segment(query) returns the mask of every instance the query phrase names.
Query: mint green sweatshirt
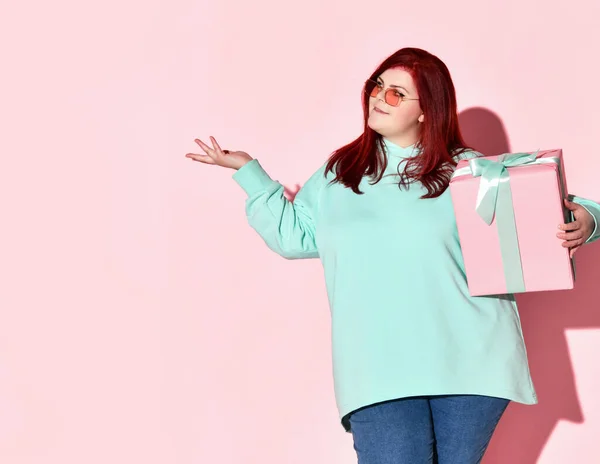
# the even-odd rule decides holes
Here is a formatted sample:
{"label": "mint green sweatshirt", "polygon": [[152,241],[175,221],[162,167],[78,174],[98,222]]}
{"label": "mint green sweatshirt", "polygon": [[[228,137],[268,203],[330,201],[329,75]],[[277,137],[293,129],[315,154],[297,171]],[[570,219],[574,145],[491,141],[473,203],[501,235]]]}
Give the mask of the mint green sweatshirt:
{"label": "mint green sweatshirt", "polygon": [[[449,188],[439,198],[419,199],[426,190],[420,183],[411,184],[408,190],[398,189],[397,167],[405,158],[419,155],[415,146],[401,147],[383,138],[388,165],[381,181],[371,186],[365,177],[360,184],[361,196],[339,183],[327,184],[335,176],[331,173],[324,177],[325,163],[310,177],[291,203],[284,196],[284,187],[268,175],[255,158],[233,174],[233,178],[247,193],[245,208],[248,221],[272,250],[287,259],[320,258],[323,266],[332,321],[332,355],[335,395],[341,423],[346,431],[350,431],[348,416],[352,411],[378,402],[412,396],[451,394],[476,394],[506,398],[523,404],[536,404],[537,399],[528,364],[527,354],[514,295],[472,297],[469,293]],[[594,216],[596,227],[588,242],[600,239],[600,204],[574,196],[573,201],[582,205]],[[469,151],[460,157],[482,156],[479,152]]]}

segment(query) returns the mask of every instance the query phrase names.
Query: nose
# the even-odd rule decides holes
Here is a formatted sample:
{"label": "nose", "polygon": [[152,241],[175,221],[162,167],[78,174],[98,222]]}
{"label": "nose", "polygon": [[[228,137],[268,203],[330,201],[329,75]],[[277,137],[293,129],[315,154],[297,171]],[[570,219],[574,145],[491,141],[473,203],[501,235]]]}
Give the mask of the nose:
{"label": "nose", "polygon": [[376,100],[382,101],[380,102],[386,103],[385,100],[385,89],[382,89],[377,93]]}

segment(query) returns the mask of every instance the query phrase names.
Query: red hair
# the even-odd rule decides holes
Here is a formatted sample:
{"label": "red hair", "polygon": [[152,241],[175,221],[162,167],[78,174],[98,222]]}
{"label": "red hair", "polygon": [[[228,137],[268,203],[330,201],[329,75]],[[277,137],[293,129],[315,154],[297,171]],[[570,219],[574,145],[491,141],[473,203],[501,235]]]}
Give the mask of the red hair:
{"label": "red hair", "polygon": [[[455,89],[448,68],[440,59],[424,50],[416,48],[402,48],[384,60],[369,78],[375,79],[386,70],[392,68],[401,68],[409,72],[415,83],[425,118],[421,126],[416,148],[421,149],[420,155],[407,160],[404,171],[400,173],[399,189],[419,180],[428,191],[420,198],[434,198],[442,194],[448,186],[452,173],[457,162],[454,158],[469,148],[465,143],[459,129]],[[333,152],[326,165],[325,173],[335,170],[336,178],[331,182],[339,182],[352,189],[355,193],[362,194],[358,187],[364,175],[375,177],[374,184],[380,181],[387,166],[387,158],[382,154],[385,149],[381,135],[368,126],[369,95],[363,90],[362,99],[364,118],[364,132],[357,139]]]}

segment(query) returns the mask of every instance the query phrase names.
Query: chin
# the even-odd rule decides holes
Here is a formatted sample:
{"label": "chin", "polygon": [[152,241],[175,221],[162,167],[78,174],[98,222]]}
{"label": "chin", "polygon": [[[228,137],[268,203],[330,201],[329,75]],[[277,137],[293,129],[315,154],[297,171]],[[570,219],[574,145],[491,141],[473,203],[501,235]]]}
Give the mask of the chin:
{"label": "chin", "polygon": [[368,127],[377,133],[382,136],[386,136],[387,131],[384,128],[376,126],[373,125],[368,123]]}
{"label": "chin", "polygon": [[368,127],[373,130],[381,134],[382,128],[378,126],[373,124],[370,119],[367,122]]}

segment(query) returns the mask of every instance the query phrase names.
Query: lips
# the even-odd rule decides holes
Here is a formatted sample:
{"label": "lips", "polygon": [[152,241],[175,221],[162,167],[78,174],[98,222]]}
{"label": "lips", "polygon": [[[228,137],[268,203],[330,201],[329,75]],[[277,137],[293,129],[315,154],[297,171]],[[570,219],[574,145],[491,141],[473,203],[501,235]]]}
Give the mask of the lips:
{"label": "lips", "polygon": [[382,114],[389,114],[385,112],[376,107],[374,107],[374,111]]}

